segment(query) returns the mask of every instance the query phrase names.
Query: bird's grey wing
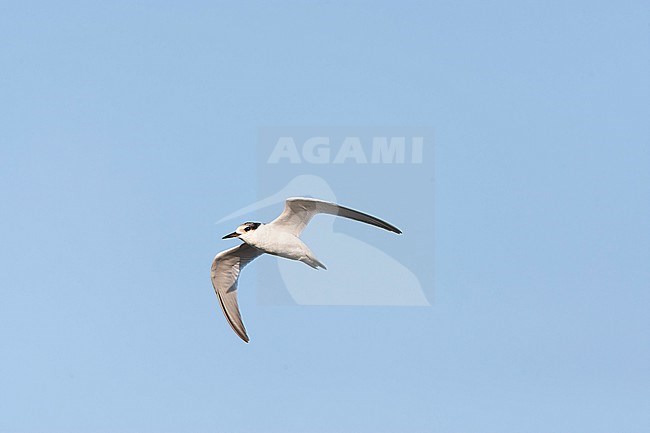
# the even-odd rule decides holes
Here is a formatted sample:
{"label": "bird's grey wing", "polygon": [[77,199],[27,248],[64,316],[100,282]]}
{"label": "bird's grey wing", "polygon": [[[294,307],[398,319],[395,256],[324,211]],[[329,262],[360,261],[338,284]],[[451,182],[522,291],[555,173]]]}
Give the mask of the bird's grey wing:
{"label": "bird's grey wing", "polygon": [[243,341],[249,341],[240,313],[237,300],[237,290],[238,278],[241,271],[247,264],[263,253],[263,252],[245,243],[217,254],[212,264],[211,271],[212,284],[219,299],[220,304],[225,316],[232,328]]}
{"label": "bird's grey wing", "polygon": [[333,203],[311,198],[290,198],[286,200],[284,210],[281,215],[269,224],[289,232],[297,236],[302,232],[313,216],[319,213],[329,214],[347,218],[373,225],[399,234],[403,233],[398,228],[382,220],[367,214]]}

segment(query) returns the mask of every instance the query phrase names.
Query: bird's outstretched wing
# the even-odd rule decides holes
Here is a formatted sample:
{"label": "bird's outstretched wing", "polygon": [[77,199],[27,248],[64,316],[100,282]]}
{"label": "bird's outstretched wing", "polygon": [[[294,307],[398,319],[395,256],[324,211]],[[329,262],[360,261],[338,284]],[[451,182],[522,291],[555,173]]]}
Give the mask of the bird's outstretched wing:
{"label": "bird's outstretched wing", "polygon": [[402,233],[398,228],[384,221],[370,215],[329,202],[316,199],[298,197],[286,199],[284,210],[281,215],[270,223],[270,225],[299,236],[314,215],[321,213],[334,215],[351,219],[369,224],[400,234]]}
{"label": "bird's outstretched wing", "polygon": [[243,242],[242,244],[217,254],[212,264],[211,271],[211,275],[212,283],[225,316],[232,328],[242,340],[248,343],[249,339],[244,326],[238,306],[236,289],[237,291],[238,278],[241,271],[245,266],[257,257],[264,253],[263,252]]}

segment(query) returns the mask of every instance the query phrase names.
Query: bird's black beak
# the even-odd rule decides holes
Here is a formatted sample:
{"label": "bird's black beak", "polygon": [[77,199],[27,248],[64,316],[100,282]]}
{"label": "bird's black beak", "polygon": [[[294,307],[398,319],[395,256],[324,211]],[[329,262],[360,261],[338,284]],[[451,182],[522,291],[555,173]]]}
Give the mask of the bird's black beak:
{"label": "bird's black beak", "polygon": [[234,233],[231,233],[223,237],[222,239],[226,239],[241,236],[236,232],[232,232]]}

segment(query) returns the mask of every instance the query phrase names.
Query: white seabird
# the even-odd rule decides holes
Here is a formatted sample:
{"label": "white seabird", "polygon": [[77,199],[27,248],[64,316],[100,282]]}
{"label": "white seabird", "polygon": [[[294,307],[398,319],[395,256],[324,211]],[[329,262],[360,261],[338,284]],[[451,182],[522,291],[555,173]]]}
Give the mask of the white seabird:
{"label": "white seabird", "polygon": [[243,341],[249,341],[238,306],[236,293],[239,274],[246,265],[259,256],[266,253],[302,262],[315,269],[326,268],[298,237],[314,215],[322,213],[344,217],[373,225],[398,234],[402,233],[398,228],[373,216],[332,203],[316,199],[298,197],[286,199],[283,213],[269,224],[247,222],[241,225],[233,232],[223,237],[224,239],[237,237],[244,242],[240,245],[217,254],[211,266],[211,277],[214,288],[225,316],[232,328]]}

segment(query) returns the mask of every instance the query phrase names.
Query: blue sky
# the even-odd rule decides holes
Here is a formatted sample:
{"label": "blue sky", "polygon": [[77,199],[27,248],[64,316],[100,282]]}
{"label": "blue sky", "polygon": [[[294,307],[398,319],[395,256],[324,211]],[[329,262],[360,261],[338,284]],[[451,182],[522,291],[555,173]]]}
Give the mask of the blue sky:
{"label": "blue sky", "polygon": [[[649,402],[650,170],[648,26],[646,2],[372,2],[302,2],[297,3],[117,2],[5,2],[0,5],[0,279],[0,432],[555,432],[644,432],[650,430]],[[421,126],[435,133],[435,185],[404,190],[411,198],[433,195],[432,215],[417,215],[378,199],[372,208],[407,226],[434,225],[434,245],[421,249],[435,270],[435,297],[428,308],[266,306],[255,303],[255,277],[239,293],[253,341],[243,345],[225,324],[208,277],[213,254],[232,244],[219,239],[228,227],[214,221],[256,200],[256,140],[260,126]]]}

